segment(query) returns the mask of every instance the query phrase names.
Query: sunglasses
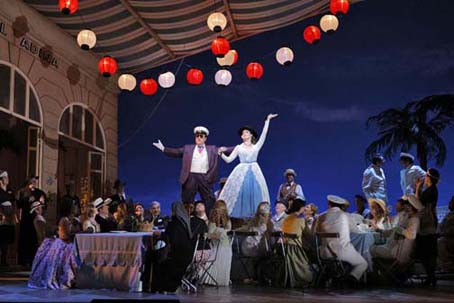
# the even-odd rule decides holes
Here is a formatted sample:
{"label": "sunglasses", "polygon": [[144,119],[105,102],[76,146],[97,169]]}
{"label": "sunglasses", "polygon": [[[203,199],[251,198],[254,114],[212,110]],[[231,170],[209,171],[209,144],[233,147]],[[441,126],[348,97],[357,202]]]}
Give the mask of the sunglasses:
{"label": "sunglasses", "polygon": [[204,134],[198,133],[200,134],[195,134],[195,135],[196,138],[201,137],[199,138],[204,138],[207,136]]}

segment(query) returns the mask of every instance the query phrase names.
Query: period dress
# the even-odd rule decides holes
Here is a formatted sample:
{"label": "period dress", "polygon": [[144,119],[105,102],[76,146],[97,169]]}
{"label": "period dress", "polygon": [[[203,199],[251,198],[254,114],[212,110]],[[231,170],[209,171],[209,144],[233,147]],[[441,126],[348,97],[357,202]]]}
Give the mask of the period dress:
{"label": "period dress", "polygon": [[222,158],[229,164],[239,156],[240,162],[234,169],[228,178],[226,183],[220,195],[219,200],[225,201],[229,211],[229,216],[240,218],[251,217],[255,214],[258,204],[263,201],[270,202],[270,198],[267,184],[260,167],[257,162],[258,155],[265,141],[269,126],[269,122],[267,119],[259,139],[255,145],[248,146],[243,143],[235,147],[233,151],[228,157],[222,154]]}

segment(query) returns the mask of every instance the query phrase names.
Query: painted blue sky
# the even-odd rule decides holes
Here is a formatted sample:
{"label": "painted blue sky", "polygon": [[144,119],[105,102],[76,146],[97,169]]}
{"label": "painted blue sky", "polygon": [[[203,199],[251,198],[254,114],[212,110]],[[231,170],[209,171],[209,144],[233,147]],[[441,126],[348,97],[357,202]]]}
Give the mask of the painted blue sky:
{"label": "painted blue sky", "polygon": [[[376,129],[366,129],[365,122],[368,117],[391,107],[399,107],[429,95],[454,92],[454,39],[451,22],[454,0],[425,1],[421,0],[367,0],[351,7],[349,14],[341,18],[339,31],[331,35],[323,35],[319,44],[311,47],[302,40],[302,31],[306,25],[318,23],[319,16],[291,26],[232,43],[232,48],[239,52],[239,63],[232,69],[233,81],[227,88],[217,87],[213,80],[217,67],[214,56],[209,51],[185,59],[177,76],[177,83],[168,93],[154,115],[147,119],[161,98],[164,90],[152,97],[143,96],[138,89],[131,93],[122,93],[119,98],[119,143],[127,142],[119,147],[119,176],[128,182],[127,191],[133,198],[147,204],[154,200],[162,201],[165,209],[179,197],[178,177],[181,163],[178,159],[168,158],[151,146],[154,140],[161,139],[165,145],[177,147],[193,142],[192,128],[197,125],[206,125],[211,131],[208,144],[235,145],[241,143],[236,131],[241,125],[250,124],[261,130],[266,115],[271,112],[279,113],[280,117],[272,122],[266,143],[259,157],[259,163],[267,179],[271,197],[275,197],[284,170],[289,167],[294,168],[308,200],[317,204],[322,209],[326,208],[326,194],[337,194],[352,200],[353,195],[361,192],[361,175],[367,164],[364,159],[365,148],[376,136]],[[443,136],[448,146],[448,158],[441,170],[442,178],[439,205],[447,204],[449,197],[454,194],[454,129],[448,129]],[[394,202],[401,194],[399,184],[399,166],[397,157],[385,165],[390,200]],[[274,60],[274,52],[284,44],[294,49],[295,61],[290,67],[282,67]],[[248,81],[244,71],[245,66],[252,60],[258,60],[264,65],[265,73],[260,81]],[[185,73],[191,66],[202,69],[206,78],[200,87],[191,87],[185,83]],[[176,72],[179,61],[137,75],[138,80],[151,76],[156,79],[158,74],[167,70]],[[228,165],[221,161],[220,176],[227,176],[237,163]]]}

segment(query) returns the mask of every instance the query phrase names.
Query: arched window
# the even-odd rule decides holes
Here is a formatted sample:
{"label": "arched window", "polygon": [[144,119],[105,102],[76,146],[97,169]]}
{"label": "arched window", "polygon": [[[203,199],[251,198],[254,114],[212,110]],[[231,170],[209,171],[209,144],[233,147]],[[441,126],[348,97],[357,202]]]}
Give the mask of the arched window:
{"label": "arched window", "polygon": [[79,104],[72,104],[64,110],[60,120],[59,131],[60,135],[66,136],[78,142],[83,143],[99,151],[105,151],[105,142],[102,128],[98,120],[92,112],[87,108]]}
{"label": "arched window", "polygon": [[0,61],[0,110],[22,119],[30,123],[38,126],[42,126],[42,114],[38,97],[31,83],[23,73],[16,67],[6,62]]}

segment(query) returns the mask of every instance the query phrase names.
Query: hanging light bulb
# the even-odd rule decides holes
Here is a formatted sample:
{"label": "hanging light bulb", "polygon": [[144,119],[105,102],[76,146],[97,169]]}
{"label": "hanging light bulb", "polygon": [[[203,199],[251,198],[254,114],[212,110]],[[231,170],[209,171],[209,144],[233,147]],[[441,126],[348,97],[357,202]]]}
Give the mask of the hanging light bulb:
{"label": "hanging light bulb", "polygon": [[169,71],[165,73],[159,75],[158,80],[159,85],[163,88],[168,88],[172,87],[175,83],[175,75],[171,72]]}
{"label": "hanging light bulb", "polygon": [[227,86],[231,83],[232,79],[232,75],[229,70],[224,69],[220,69],[222,70],[218,70],[215,75],[215,81],[217,85],[222,86]]}
{"label": "hanging light bulb", "polygon": [[320,27],[323,31],[327,33],[331,33],[335,32],[338,28],[339,24],[338,18],[337,17],[333,15],[328,14],[324,16],[323,16],[320,21]]}
{"label": "hanging light bulb", "polygon": [[238,54],[236,50],[231,50],[227,52],[227,53],[224,57],[220,58],[216,58],[218,64],[222,67],[226,67],[234,65],[237,62],[238,58]]}
{"label": "hanging light bulb", "polygon": [[217,12],[216,13],[212,13],[208,18],[207,20],[207,24],[210,30],[216,32],[220,32],[225,29],[225,28],[227,24],[227,20],[224,14]]}
{"label": "hanging light bulb", "polygon": [[279,64],[287,66],[289,65],[293,62],[294,58],[294,54],[292,50],[290,48],[286,47],[281,47],[276,53],[276,60],[277,60]]}
{"label": "hanging light bulb", "polygon": [[120,89],[130,91],[134,90],[134,89],[136,86],[136,79],[133,75],[129,74],[122,74],[118,79],[118,85]]}
{"label": "hanging light bulb", "polygon": [[96,34],[92,31],[88,29],[83,29],[85,30],[80,31],[77,37],[77,42],[81,49],[86,50],[88,50],[94,47],[96,43]]}

